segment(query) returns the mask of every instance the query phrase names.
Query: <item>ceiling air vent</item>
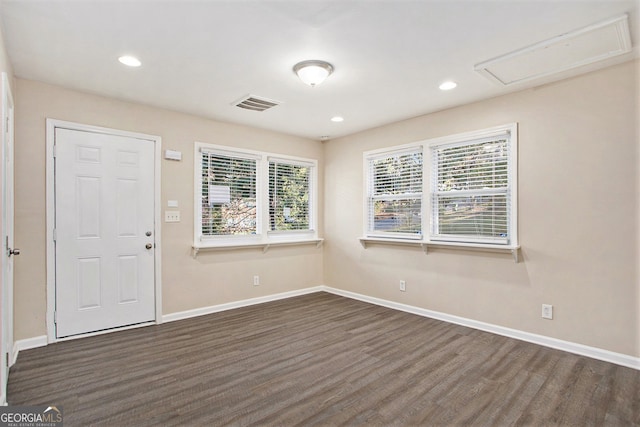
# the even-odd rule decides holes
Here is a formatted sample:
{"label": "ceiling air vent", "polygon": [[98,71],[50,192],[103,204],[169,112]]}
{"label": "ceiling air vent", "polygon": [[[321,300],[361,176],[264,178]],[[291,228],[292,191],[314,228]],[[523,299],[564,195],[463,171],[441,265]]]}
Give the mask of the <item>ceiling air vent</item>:
{"label": "ceiling air vent", "polygon": [[619,17],[585,27],[532,45],[475,65],[473,69],[492,81],[507,86],[536,79],[589,64],[627,53],[632,50],[627,14]]}
{"label": "ceiling air vent", "polygon": [[261,112],[267,110],[280,104],[280,102],[264,98],[259,97],[254,95],[248,95],[233,103],[236,106],[244,109]]}

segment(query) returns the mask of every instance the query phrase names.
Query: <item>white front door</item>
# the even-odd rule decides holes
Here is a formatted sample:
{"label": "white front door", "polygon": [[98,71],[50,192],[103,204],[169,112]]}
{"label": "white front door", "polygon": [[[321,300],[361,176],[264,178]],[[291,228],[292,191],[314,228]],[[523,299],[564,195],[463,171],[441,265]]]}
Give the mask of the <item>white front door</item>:
{"label": "white front door", "polygon": [[0,366],[0,404],[6,404],[6,387],[8,375],[8,367],[12,361],[13,345],[13,260],[15,255],[19,254],[19,250],[14,247],[14,183],[13,174],[14,168],[13,145],[13,119],[14,107],[7,74],[2,72],[2,128],[2,144],[0,158],[1,178],[1,222],[2,254],[1,260],[2,274],[0,278],[1,295],[0,314],[0,345],[1,349]]}
{"label": "white front door", "polygon": [[153,141],[124,136],[70,129],[55,128],[55,160],[55,321],[57,338],[121,327],[155,320],[154,176],[155,150]]}

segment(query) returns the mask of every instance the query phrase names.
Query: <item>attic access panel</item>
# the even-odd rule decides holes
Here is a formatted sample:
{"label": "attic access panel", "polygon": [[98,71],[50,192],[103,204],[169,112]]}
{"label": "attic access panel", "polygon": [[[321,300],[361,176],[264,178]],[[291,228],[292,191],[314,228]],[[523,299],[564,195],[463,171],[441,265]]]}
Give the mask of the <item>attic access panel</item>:
{"label": "attic access panel", "polygon": [[474,69],[490,80],[506,86],[543,77],[589,64],[630,52],[632,47],[628,24],[628,18],[626,14],[620,17],[588,26],[512,52],[507,54],[475,65]]}

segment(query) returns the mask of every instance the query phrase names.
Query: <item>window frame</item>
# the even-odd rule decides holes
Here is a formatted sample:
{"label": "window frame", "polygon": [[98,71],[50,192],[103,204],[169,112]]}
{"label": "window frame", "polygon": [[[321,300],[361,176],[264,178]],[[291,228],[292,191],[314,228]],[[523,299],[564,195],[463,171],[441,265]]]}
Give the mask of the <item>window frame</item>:
{"label": "window frame", "polygon": [[[518,245],[517,234],[517,123],[475,131],[462,133],[426,141],[427,157],[426,169],[429,188],[428,198],[425,202],[430,210],[429,217],[430,221],[429,228],[428,240],[432,242],[444,242],[454,243],[502,246],[506,247]],[[432,169],[434,152],[438,149],[473,145],[478,143],[500,138],[506,134],[509,154],[507,160],[507,179],[508,183],[505,190],[507,200],[506,207],[508,213],[507,224],[508,233],[504,240],[478,237],[458,237],[451,235],[438,235],[435,231],[438,225],[433,205],[434,192],[438,190],[433,188],[436,175]],[[482,190],[473,190],[472,193],[481,194]],[[488,193],[500,193],[496,190],[492,190]]]}
{"label": "window frame", "polygon": [[[474,131],[455,134],[381,149],[367,151],[363,152],[364,192],[364,208],[363,227],[364,233],[361,242],[368,242],[410,243],[421,244],[425,250],[428,245],[488,249],[493,248],[510,250],[519,248],[518,231],[518,122]],[[504,242],[489,242],[485,239],[459,239],[433,236],[434,219],[432,189],[432,166],[434,150],[446,146],[464,145],[479,140],[501,136],[508,133],[509,154],[507,170],[508,184],[508,226],[509,234]],[[389,157],[401,152],[422,148],[423,158],[422,195],[421,209],[422,217],[422,233],[420,237],[403,236],[396,233],[370,232],[369,197],[370,193],[369,182],[369,163],[371,159]]]}
{"label": "window frame", "polygon": [[[194,142],[194,224],[193,245],[194,249],[237,247],[246,247],[284,243],[309,242],[318,240],[317,214],[318,204],[318,161],[313,159],[213,144],[198,142]],[[202,151],[225,156],[256,160],[256,233],[247,235],[227,235],[205,236],[202,231]],[[301,230],[286,230],[270,231],[269,193],[269,163],[274,160],[282,163],[309,166],[309,229]]]}

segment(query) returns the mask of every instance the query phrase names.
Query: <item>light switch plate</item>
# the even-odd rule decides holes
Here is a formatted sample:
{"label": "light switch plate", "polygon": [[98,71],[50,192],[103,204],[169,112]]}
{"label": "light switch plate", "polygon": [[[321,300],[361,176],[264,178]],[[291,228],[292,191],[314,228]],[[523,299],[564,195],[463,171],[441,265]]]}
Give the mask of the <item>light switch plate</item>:
{"label": "light switch plate", "polygon": [[180,211],[165,211],[165,222],[180,222]]}

